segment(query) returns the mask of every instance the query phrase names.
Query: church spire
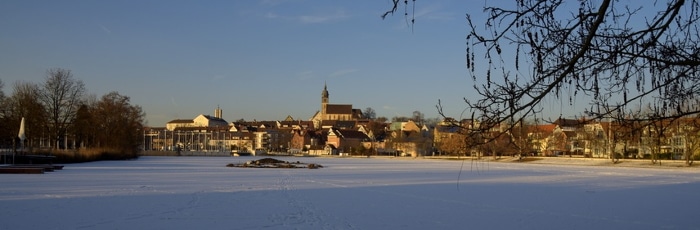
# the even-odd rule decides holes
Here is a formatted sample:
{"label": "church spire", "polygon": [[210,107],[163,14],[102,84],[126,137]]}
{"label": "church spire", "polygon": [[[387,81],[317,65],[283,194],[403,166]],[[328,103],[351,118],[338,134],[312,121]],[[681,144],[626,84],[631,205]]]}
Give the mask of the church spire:
{"label": "church spire", "polygon": [[326,99],[327,100],[329,96],[329,94],[327,90],[327,85],[325,81],[324,84],[324,88],[322,92],[322,99]]}
{"label": "church spire", "polygon": [[[327,89],[327,85],[325,81],[324,82],[324,88],[322,92],[321,104],[320,113],[320,117],[319,122],[323,122],[322,121],[327,119],[327,106],[329,102],[329,94]],[[319,126],[317,127],[320,127],[320,123],[318,124]]]}

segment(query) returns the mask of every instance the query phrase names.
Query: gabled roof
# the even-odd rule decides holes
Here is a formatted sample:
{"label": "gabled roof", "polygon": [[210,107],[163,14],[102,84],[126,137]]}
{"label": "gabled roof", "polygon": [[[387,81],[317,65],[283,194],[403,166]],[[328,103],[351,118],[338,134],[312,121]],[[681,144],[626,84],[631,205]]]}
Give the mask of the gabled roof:
{"label": "gabled roof", "polygon": [[352,109],[352,115],[353,119],[360,119],[364,118],[364,116],[361,109]]}
{"label": "gabled roof", "polygon": [[327,131],[323,131],[319,130],[320,131],[302,130],[296,130],[292,131],[293,135],[300,136],[306,136],[310,138],[325,139],[324,137],[328,135]]}
{"label": "gabled roof", "polygon": [[414,131],[420,131],[421,127],[418,126],[414,121],[410,120],[409,121],[403,122],[392,122],[390,126],[390,129],[393,130],[398,130],[405,131],[409,130]]}
{"label": "gabled roof", "polygon": [[345,139],[360,139],[362,140],[369,139],[369,138],[365,133],[355,130],[332,129],[333,133],[339,137]]}
{"label": "gabled roof", "polygon": [[320,115],[320,111],[316,111],[310,118],[310,120],[312,120],[316,118]]}
{"label": "gabled roof", "polygon": [[423,125],[421,128],[421,131],[425,131],[423,132],[428,131],[431,129],[427,126],[427,125]]}
{"label": "gabled roof", "polygon": [[224,119],[209,115],[202,115],[202,116],[211,121],[216,121],[220,122],[227,123]]}
{"label": "gabled roof", "polygon": [[243,126],[251,128],[277,128],[277,121],[244,121],[246,122],[242,122],[238,123],[238,126]]}
{"label": "gabled roof", "polygon": [[402,133],[404,141],[412,141],[419,140],[425,138],[425,137],[422,132],[421,132],[410,130],[406,131],[394,131]]}
{"label": "gabled roof", "polygon": [[278,122],[278,128],[294,128],[305,129],[312,128],[313,126],[313,121],[301,121],[303,120],[292,121],[284,120],[286,121],[282,121]]}

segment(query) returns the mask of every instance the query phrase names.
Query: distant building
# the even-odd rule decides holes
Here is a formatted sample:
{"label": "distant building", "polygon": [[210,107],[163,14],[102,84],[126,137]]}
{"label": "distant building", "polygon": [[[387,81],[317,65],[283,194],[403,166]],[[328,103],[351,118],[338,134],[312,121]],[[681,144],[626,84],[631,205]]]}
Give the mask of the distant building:
{"label": "distant building", "polygon": [[352,108],[352,104],[329,104],[329,93],[325,84],[322,92],[321,101],[321,106],[320,110],[315,113],[310,120],[313,121],[315,128],[319,129],[323,128],[325,121],[353,121],[358,120],[363,118],[362,110]]}
{"label": "distant building", "polygon": [[222,111],[218,106],[215,110],[215,116],[201,114],[193,119],[178,119],[170,121],[166,124],[166,129],[171,132],[177,128],[194,127],[227,127],[228,123],[222,117]]}
{"label": "distant building", "polygon": [[410,121],[402,122],[392,122],[390,126],[390,130],[393,131],[410,131],[421,132],[422,130],[422,128],[412,120],[408,120]]}
{"label": "distant building", "polygon": [[328,135],[327,131],[321,130],[309,130],[301,129],[292,131],[292,139],[290,145],[290,152],[295,153],[300,153],[305,151],[314,150],[322,150],[326,141]]}
{"label": "distant building", "polygon": [[370,141],[370,138],[364,133],[360,131],[355,130],[339,129],[329,128],[328,133],[326,144],[329,150],[329,154],[334,155],[340,153],[352,153],[354,148],[362,147],[362,142]]}

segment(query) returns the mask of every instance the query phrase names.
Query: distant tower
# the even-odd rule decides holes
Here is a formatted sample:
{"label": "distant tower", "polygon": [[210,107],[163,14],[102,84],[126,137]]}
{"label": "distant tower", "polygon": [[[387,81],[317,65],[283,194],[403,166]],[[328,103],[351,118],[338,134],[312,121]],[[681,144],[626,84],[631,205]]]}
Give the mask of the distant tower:
{"label": "distant tower", "polygon": [[214,117],[221,119],[222,119],[222,113],[223,113],[221,109],[220,109],[218,105],[217,106],[217,107],[214,112]]}
{"label": "distant tower", "polygon": [[324,88],[322,92],[321,105],[321,112],[320,110],[322,120],[326,119],[326,113],[327,105],[329,102],[329,94],[327,90],[327,86],[325,82],[324,83]]}

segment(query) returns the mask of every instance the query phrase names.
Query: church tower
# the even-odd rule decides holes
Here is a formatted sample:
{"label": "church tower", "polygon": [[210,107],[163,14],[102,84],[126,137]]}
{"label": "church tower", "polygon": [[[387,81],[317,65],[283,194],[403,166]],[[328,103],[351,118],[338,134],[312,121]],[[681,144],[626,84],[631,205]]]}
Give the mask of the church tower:
{"label": "church tower", "polygon": [[321,112],[320,110],[321,115],[321,119],[323,120],[327,119],[326,116],[327,106],[329,102],[329,94],[327,90],[327,86],[325,82],[324,83],[324,88],[322,92],[321,103]]}
{"label": "church tower", "polygon": [[222,119],[223,112],[219,107],[218,105],[214,112],[214,117],[221,119]]}

